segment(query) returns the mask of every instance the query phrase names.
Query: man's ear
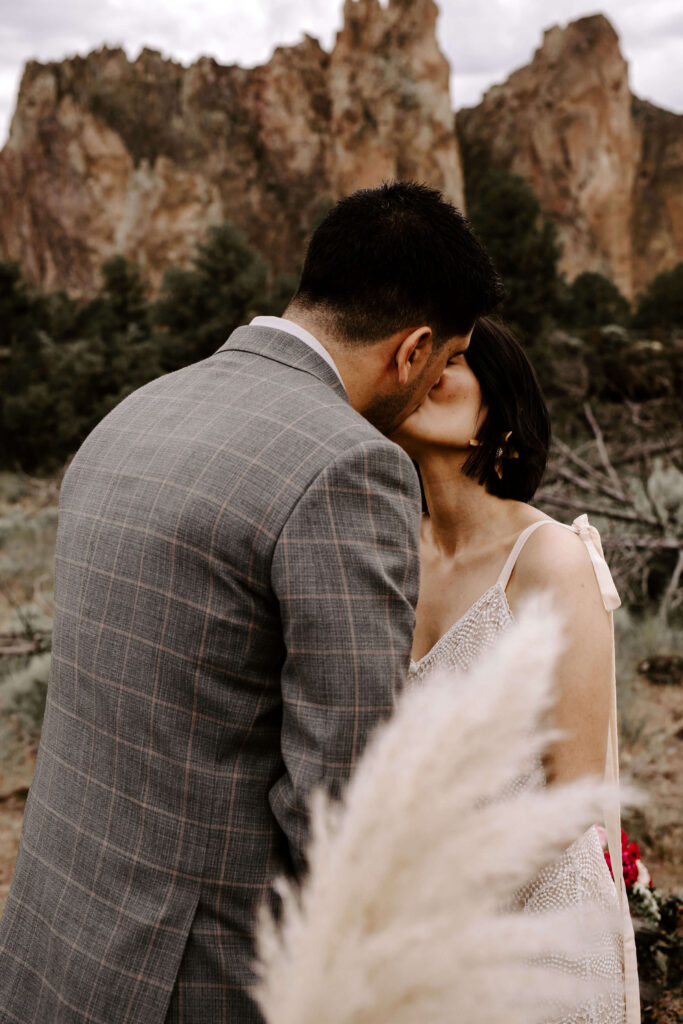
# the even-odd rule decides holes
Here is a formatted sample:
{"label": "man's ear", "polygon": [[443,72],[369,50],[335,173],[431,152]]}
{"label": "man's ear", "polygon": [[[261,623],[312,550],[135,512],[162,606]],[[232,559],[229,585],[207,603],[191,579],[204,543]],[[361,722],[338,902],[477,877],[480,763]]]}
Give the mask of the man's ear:
{"label": "man's ear", "polygon": [[395,350],[394,359],[398,374],[398,380],[401,385],[405,385],[413,381],[422,372],[432,353],[433,347],[433,332],[431,327],[424,325],[410,331],[403,339]]}

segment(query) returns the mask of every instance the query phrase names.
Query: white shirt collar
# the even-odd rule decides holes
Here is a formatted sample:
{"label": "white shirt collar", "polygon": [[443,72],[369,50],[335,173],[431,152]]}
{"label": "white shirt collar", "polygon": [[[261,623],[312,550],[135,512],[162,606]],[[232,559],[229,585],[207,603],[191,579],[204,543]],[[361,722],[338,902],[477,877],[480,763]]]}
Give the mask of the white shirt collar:
{"label": "white shirt collar", "polygon": [[331,355],[313,335],[301,326],[286,318],[273,316],[257,316],[250,322],[250,326],[262,326],[276,329],[296,336],[323,358],[333,369],[343,386],[341,374]]}

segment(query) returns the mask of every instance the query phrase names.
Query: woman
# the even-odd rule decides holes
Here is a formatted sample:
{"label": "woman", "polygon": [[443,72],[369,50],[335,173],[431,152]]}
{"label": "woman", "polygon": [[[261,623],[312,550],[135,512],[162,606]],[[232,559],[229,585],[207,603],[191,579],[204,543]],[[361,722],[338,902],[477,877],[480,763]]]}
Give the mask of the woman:
{"label": "woman", "polygon": [[[542,588],[566,617],[566,648],[558,667],[558,695],[553,717],[562,737],[520,785],[564,782],[585,774],[617,775],[615,695],[611,610],[620,604],[596,534],[584,515],[567,528],[529,504],[540,482],[546,463],[550,434],[547,409],[532,368],[512,334],[500,324],[483,318],[474,330],[468,351],[452,359],[423,403],[392,436],[419,465],[426,507],[421,536],[421,581],[411,671],[415,683],[434,668],[467,668],[511,621],[527,594]],[[582,902],[620,903],[622,934],[609,935],[578,964],[566,965],[569,971],[611,978],[610,994],[584,1007],[571,1024],[632,1024],[640,1019],[633,933],[620,869],[614,887],[595,828],[580,837],[521,897],[525,910],[543,909]],[[621,866],[618,808],[611,808],[606,815],[614,865]]]}

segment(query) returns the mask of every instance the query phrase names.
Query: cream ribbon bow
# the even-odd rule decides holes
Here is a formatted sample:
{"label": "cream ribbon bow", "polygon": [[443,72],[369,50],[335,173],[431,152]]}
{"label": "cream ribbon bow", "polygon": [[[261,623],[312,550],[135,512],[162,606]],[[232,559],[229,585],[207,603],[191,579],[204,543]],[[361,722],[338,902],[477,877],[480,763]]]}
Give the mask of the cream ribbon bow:
{"label": "cream ribbon bow", "polygon": [[620,606],[621,601],[612,578],[610,571],[604,558],[599,534],[595,527],[589,523],[588,516],[584,513],[575,519],[572,524],[572,528],[582,539],[587,549],[592,562],[605,607],[607,611],[613,611]]}

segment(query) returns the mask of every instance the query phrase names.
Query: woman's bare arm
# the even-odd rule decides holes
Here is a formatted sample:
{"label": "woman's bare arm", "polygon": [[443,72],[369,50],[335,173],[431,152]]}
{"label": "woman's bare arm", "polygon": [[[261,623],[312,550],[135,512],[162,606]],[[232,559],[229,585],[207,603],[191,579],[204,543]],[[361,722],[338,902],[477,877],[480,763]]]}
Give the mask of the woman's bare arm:
{"label": "woman's bare arm", "polygon": [[558,663],[557,682],[557,699],[550,723],[562,731],[563,737],[550,748],[544,763],[549,782],[569,781],[585,774],[602,774],[604,770],[611,691],[612,667],[612,635],[610,623],[586,547],[580,537],[559,526],[543,526],[530,537],[521,553],[506,592],[513,614],[528,593],[540,590],[547,592],[565,620],[566,648]]}

